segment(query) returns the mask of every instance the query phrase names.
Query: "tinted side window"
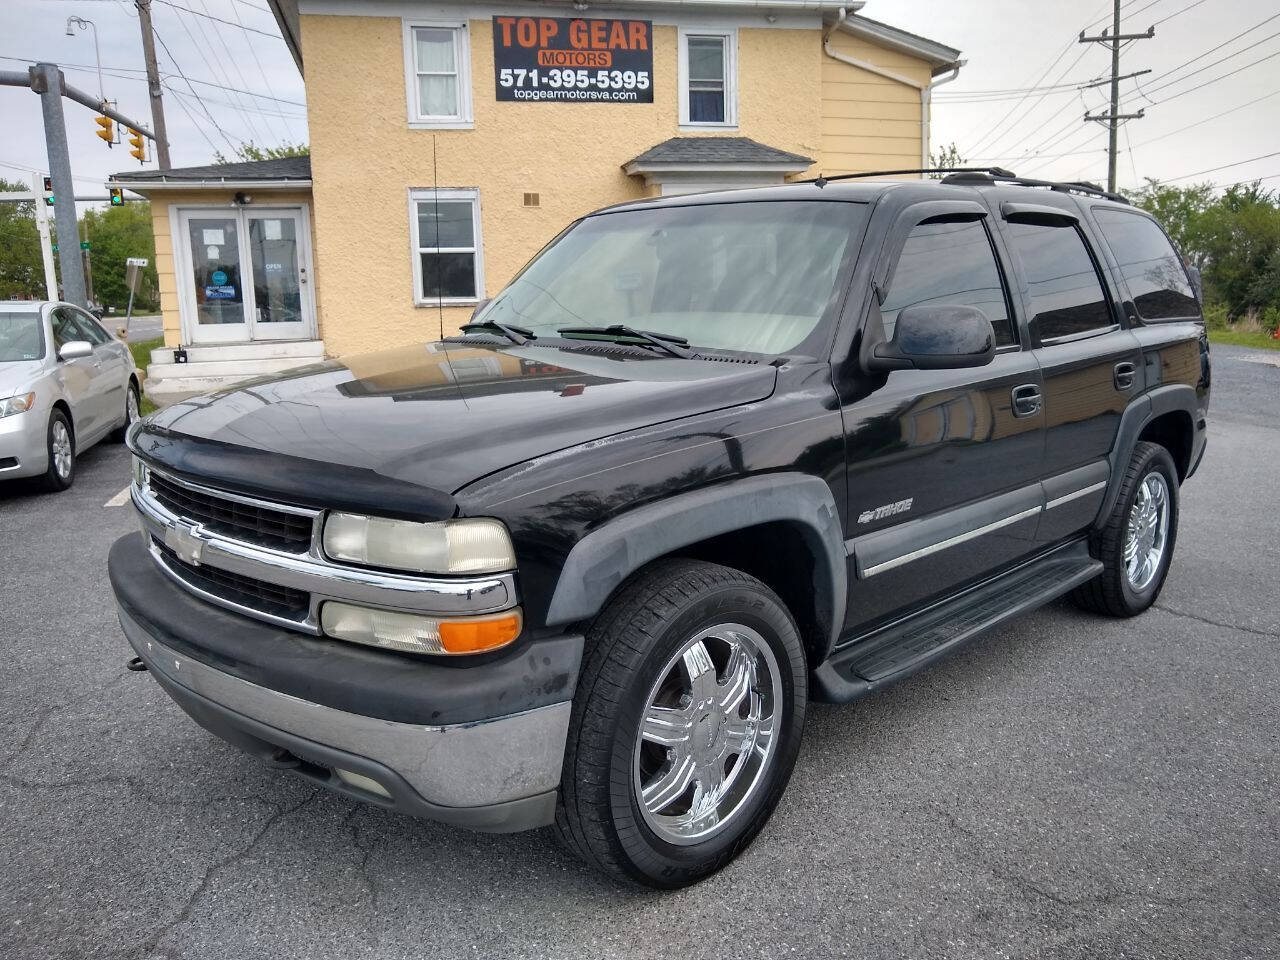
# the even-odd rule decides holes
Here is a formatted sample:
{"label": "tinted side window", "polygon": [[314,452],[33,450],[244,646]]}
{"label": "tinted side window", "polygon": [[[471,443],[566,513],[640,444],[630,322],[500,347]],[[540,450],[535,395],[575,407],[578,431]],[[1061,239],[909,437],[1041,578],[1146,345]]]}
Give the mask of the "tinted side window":
{"label": "tinted side window", "polygon": [[997,345],[1016,343],[1003,287],[990,240],[985,227],[979,222],[919,223],[909,234],[892,276],[890,288],[881,309],[886,335],[891,338],[900,309],[919,304],[961,304],[976,307],[984,312],[992,324]]}
{"label": "tinted side window", "polygon": [[56,349],[60,350],[66,342],[83,339],[83,335],[75,322],[73,312],[68,307],[54,308],[50,315],[51,326]]}
{"label": "tinted side window", "polygon": [[1139,316],[1148,320],[1193,317],[1198,314],[1198,307],[1184,269],[1168,239],[1154,222],[1140,215],[1108,209],[1095,209],[1094,214],[1103,235],[1119,265]]}
{"label": "tinted side window", "polygon": [[1067,227],[1012,223],[1007,225],[1011,245],[1020,262],[1029,285],[1032,330],[1043,340],[1083,333],[1112,325],[1113,320],[1096,267],[1078,227]]}

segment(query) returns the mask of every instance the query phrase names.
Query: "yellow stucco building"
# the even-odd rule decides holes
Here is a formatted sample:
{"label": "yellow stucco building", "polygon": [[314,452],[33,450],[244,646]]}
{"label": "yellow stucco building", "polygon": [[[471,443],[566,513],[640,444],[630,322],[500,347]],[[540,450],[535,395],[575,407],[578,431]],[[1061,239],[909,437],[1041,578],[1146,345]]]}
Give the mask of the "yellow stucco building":
{"label": "yellow stucco building", "polygon": [[307,361],[437,337],[454,331],[570,221],[597,207],[651,195],[773,183],[811,175],[927,166],[930,90],[960,70],[959,51],[862,16],[860,3],[841,5],[817,0],[628,0],[616,3],[423,3],[404,0],[268,0],[306,80],[310,158],[120,174],[114,182],[152,199],[166,348],[151,364],[149,392],[173,396]]}

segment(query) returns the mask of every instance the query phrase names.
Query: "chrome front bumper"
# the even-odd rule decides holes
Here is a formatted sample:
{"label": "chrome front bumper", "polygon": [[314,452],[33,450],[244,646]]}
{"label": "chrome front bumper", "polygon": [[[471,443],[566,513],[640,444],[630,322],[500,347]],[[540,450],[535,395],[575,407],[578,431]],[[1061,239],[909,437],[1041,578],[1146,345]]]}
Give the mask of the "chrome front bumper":
{"label": "chrome front bumper", "polygon": [[[509,831],[542,826],[553,822],[571,707],[569,700],[482,721],[435,726],[400,723],[351,713],[283,694],[230,675],[163,645],[122,608],[119,618],[129,643],[159,683],[195,719],[219,736],[350,796],[429,818],[488,831]],[[379,782],[387,797],[353,787],[335,774],[339,768]]]}

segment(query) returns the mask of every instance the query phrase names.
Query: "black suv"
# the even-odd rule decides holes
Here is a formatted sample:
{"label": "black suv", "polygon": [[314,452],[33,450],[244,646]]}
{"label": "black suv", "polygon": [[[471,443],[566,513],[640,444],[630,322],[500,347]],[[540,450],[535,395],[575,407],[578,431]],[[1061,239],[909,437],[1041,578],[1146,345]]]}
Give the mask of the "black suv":
{"label": "black suv", "polygon": [[809,700],[850,701],[901,679],[999,622],[1065,594],[1097,613],[1131,617],[1153,604],[1168,571],[1177,532],[1179,489],[1204,454],[1209,352],[1192,278],[1155,220],[1095,188],[965,172],[938,182],[817,182],[636,202],[587,215],[561,234],[455,337],[313,366],[170,407],[130,430],[141,531],[114,544],[109,571],[135,658],[195,720],[235,745],[353,798],[476,829],[506,831],[551,825],[572,850],[606,871],[664,888],[689,883],[727,864],[763,826],[790,778]]}

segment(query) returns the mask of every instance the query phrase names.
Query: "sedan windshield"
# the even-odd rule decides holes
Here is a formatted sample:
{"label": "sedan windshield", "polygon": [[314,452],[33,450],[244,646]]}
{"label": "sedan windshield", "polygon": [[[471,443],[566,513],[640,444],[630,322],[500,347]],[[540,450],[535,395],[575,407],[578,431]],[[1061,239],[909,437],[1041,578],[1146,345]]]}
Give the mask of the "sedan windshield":
{"label": "sedan windshield", "polygon": [[41,320],[38,311],[0,311],[0,362],[8,362],[41,359],[44,354],[44,346]]}
{"label": "sedan windshield", "polygon": [[821,333],[819,326],[836,293],[842,265],[854,249],[854,229],[862,224],[865,208],[861,204],[830,201],[725,202],[721,203],[631,210],[589,217],[570,228],[540,254],[475,319],[520,326],[539,336],[554,336],[560,328],[618,325],[683,339],[696,347],[772,354],[793,352]]}

